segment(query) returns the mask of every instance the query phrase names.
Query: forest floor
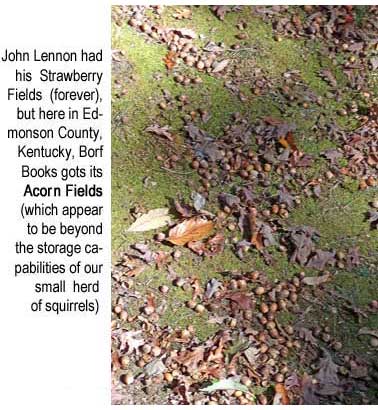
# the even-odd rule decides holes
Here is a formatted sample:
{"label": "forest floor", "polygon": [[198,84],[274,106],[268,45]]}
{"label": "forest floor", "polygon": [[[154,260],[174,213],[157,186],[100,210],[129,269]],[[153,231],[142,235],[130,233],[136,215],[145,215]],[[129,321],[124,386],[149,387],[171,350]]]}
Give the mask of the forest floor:
{"label": "forest floor", "polygon": [[151,7],[114,6],[112,14],[112,201],[113,305],[112,336],[113,404],[289,404],[378,404],[378,142],[378,46],[377,7],[283,7],[191,6]]}

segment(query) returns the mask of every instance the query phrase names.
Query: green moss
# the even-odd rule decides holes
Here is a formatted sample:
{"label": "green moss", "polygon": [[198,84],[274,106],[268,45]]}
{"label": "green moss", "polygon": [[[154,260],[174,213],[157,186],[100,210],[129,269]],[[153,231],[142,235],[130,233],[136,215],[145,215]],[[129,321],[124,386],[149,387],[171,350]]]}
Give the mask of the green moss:
{"label": "green moss", "polygon": [[[373,199],[376,194],[376,190],[372,189],[365,191],[348,190],[339,187],[327,193],[323,193],[322,204],[319,208],[319,200],[313,198],[309,198],[303,201],[302,205],[292,212],[289,222],[292,225],[307,225],[315,227],[321,235],[320,246],[325,248],[342,249],[346,249],[352,246],[358,246],[363,254],[368,255],[375,250],[378,237],[378,230],[372,231],[369,224],[366,220],[366,214],[370,207],[369,202]],[[351,182],[353,187],[355,186],[355,182]]]}
{"label": "green moss", "polygon": [[[199,46],[211,40],[225,43],[227,49],[238,41],[244,50],[236,53],[229,50],[224,54],[246,74],[250,68],[260,68],[278,90],[283,82],[283,72],[298,71],[301,79],[296,101],[290,104],[271,92],[255,97],[247,80],[240,88],[249,102],[244,103],[224,87],[224,79],[211,77],[179,63],[172,72],[167,72],[163,60],[168,50],[164,45],[148,42],[146,37],[127,26],[113,26],[113,48],[124,52],[124,61],[114,65],[114,79],[112,110],[113,125],[112,148],[112,226],[113,250],[116,255],[132,243],[149,240],[154,233],[126,234],[125,230],[133,221],[129,210],[136,208],[142,211],[160,207],[170,207],[172,198],[181,196],[188,200],[191,190],[187,183],[198,178],[189,167],[183,144],[182,117],[189,111],[204,108],[211,114],[209,121],[200,126],[215,136],[220,135],[225,125],[230,124],[233,113],[240,112],[252,121],[268,116],[279,117],[296,125],[295,139],[300,149],[314,157],[314,165],[305,171],[307,178],[321,177],[329,163],[319,155],[323,151],[337,146],[334,142],[312,129],[320,117],[325,123],[335,121],[345,129],[354,129],[357,124],[351,118],[338,116],[336,112],[357,95],[351,91],[343,92],[342,102],[326,99],[324,107],[311,103],[308,109],[303,109],[301,97],[309,91],[324,97],[331,88],[318,74],[322,68],[330,69],[342,89],[346,86],[345,75],[323,54],[322,45],[317,42],[287,39],[275,41],[271,26],[253,15],[251,8],[245,7],[240,13],[228,13],[223,22],[216,18],[207,6],[194,7],[192,20],[177,21],[172,16],[172,8],[166,8],[161,20],[155,20],[162,25],[192,28],[204,37],[196,40]],[[327,192],[331,185],[324,185],[322,197],[318,199],[307,198],[291,214],[287,225],[309,225],[318,229],[321,235],[320,247],[346,250],[351,246],[359,246],[364,263],[360,270],[352,272],[337,271],[334,283],[359,306],[366,307],[377,287],[375,265],[377,260],[376,249],[378,230],[372,231],[366,219],[369,201],[377,194],[377,190],[358,191],[358,182],[346,177],[342,185]],[[172,267],[177,274],[184,277],[197,276],[203,288],[211,278],[230,278],[236,273],[257,270],[264,271],[272,280],[290,278],[302,268],[289,262],[287,254],[270,247],[273,263],[268,266],[256,250],[251,250],[243,261],[236,257],[231,246],[227,245],[224,252],[212,258],[201,259],[183,247],[181,259],[172,263]],[[192,323],[198,337],[203,341],[216,332],[219,327],[208,322],[208,312],[198,315],[184,305],[192,297],[191,292],[173,286],[164,269],[160,270],[150,267],[135,279],[135,291],[141,295],[140,299],[129,298],[129,312],[137,314],[144,303],[144,297],[149,291],[155,294],[158,307],[163,300],[157,289],[163,284],[169,284],[170,290],[166,298],[167,308],[161,315],[159,325],[182,329]],[[361,349],[367,346],[368,338],[350,338],[362,324],[376,329],[378,324],[371,314],[361,325],[352,318],[321,311],[312,312],[314,323],[326,317],[334,331],[350,349]],[[163,139],[146,132],[146,127],[156,123],[169,126],[178,137],[172,146]],[[156,155],[164,156],[173,150],[184,157],[178,167],[171,172],[162,169]],[[173,73],[177,71],[192,76],[200,76],[204,82],[199,86],[181,87],[174,82]],[[238,21],[243,19],[249,22],[246,32],[249,38],[244,42],[236,39]],[[164,89],[173,96],[172,108],[163,111],[158,108]],[[206,209],[216,211],[217,190],[213,189]],[[292,313],[282,312],[279,319],[282,324],[291,322],[296,318]],[[190,104],[183,108],[176,98],[183,93],[188,95]],[[369,79],[369,87],[377,89],[377,76],[372,73]],[[270,195],[275,195],[276,181],[274,177]],[[317,275],[315,271],[305,269],[308,275]],[[124,124],[121,120],[124,116],[130,119]],[[345,55],[337,55],[335,59],[344,59]],[[341,159],[340,166],[346,166],[345,160]],[[167,252],[173,248],[161,246]]]}

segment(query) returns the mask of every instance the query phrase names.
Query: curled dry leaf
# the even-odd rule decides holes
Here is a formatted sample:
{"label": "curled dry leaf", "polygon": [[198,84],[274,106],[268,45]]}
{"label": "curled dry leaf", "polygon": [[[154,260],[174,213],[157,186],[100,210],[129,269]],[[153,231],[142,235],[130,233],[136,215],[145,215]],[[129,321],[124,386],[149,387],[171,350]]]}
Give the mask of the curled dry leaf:
{"label": "curled dry leaf", "polygon": [[146,131],[166,138],[170,141],[174,141],[174,138],[168,126],[161,126],[157,124],[155,124],[146,128]]}
{"label": "curled dry leaf", "polygon": [[147,214],[144,214],[135,220],[135,221],[127,230],[127,232],[142,232],[156,229],[165,226],[170,223],[170,217],[168,214],[168,208],[160,208],[149,211]]}
{"label": "curled dry leaf", "polygon": [[185,245],[189,242],[194,241],[198,241],[210,235],[214,227],[214,223],[206,219],[199,217],[193,217],[182,222],[173,227],[169,232],[167,240],[173,244],[178,245]]}

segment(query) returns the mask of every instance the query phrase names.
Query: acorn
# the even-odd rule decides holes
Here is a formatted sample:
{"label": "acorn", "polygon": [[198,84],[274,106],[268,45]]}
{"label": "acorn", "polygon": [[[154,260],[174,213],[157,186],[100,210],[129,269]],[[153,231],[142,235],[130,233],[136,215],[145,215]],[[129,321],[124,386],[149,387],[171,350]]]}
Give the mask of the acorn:
{"label": "acorn", "polygon": [[129,385],[133,383],[134,381],[134,377],[132,373],[131,372],[127,372],[129,373],[123,375],[122,378],[123,383],[126,383],[124,384]]}
{"label": "acorn", "polygon": [[280,373],[277,373],[274,377],[274,381],[277,383],[283,383],[284,379],[284,375]]}
{"label": "acorn", "polygon": [[298,298],[298,297],[297,293],[293,292],[290,292],[289,298],[291,302],[295,304],[297,302]]}
{"label": "acorn", "polygon": [[260,323],[264,326],[267,324],[268,320],[265,316],[261,316],[259,319]]}
{"label": "acorn", "polygon": [[159,288],[159,291],[164,294],[167,294],[169,291],[169,287],[165,285],[161,285]]}
{"label": "acorn", "polygon": [[143,309],[143,313],[149,316],[150,315],[155,311],[155,310],[153,306],[145,306]]}
{"label": "acorn", "polygon": [[279,335],[278,330],[274,328],[275,329],[271,329],[269,332],[270,336],[275,339],[279,337]]}
{"label": "acorn", "polygon": [[376,348],[378,347],[378,338],[374,337],[371,337],[369,343],[371,347]]}
{"label": "acorn", "polygon": [[205,68],[205,62],[201,60],[199,60],[196,65],[197,69],[202,70]]}
{"label": "acorn", "polygon": [[189,338],[191,335],[191,333],[189,329],[184,329],[180,331],[180,337],[186,339],[184,338]]}
{"label": "acorn", "polygon": [[277,214],[278,213],[280,209],[278,205],[276,204],[275,203],[272,207],[271,211],[273,214]]}
{"label": "acorn", "polygon": [[265,394],[261,394],[257,396],[257,399],[260,405],[264,405],[264,406],[268,404],[268,399]]}
{"label": "acorn", "polygon": [[159,346],[153,346],[151,352],[154,357],[156,357],[160,355],[161,355],[162,350],[161,349]]}
{"label": "acorn", "polygon": [[194,309],[196,306],[197,305],[195,301],[191,300],[190,300],[186,302],[186,306],[191,309]]}
{"label": "acorn", "polygon": [[293,326],[289,325],[286,325],[284,328],[285,332],[290,335],[293,335],[294,334],[294,330]]}
{"label": "acorn", "polygon": [[246,280],[242,279],[241,279],[237,281],[238,288],[242,290],[247,288],[247,284]]}
{"label": "acorn", "polygon": [[149,24],[145,23],[143,23],[140,27],[142,31],[146,33],[147,34],[151,33],[152,31],[151,26]]}
{"label": "acorn", "polygon": [[290,294],[289,290],[285,289],[283,289],[279,294],[279,298],[282,299],[286,299],[288,298]]}
{"label": "acorn", "polygon": [[266,328],[269,330],[275,329],[276,327],[276,323],[273,321],[268,321],[266,325]]}
{"label": "acorn", "polygon": [[185,279],[184,279],[180,277],[178,278],[176,278],[173,283],[174,285],[174,286],[178,287],[182,287],[186,282]]}
{"label": "acorn", "polygon": [[172,382],[174,379],[173,375],[171,374],[173,373],[167,372],[165,373],[164,374],[164,378],[166,382],[171,383],[172,383]]}
{"label": "acorn", "polygon": [[261,344],[259,349],[261,353],[266,353],[269,349],[269,347],[265,344]]}
{"label": "acorn", "polygon": [[233,279],[231,279],[229,285],[232,290],[234,290],[238,289],[238,284],[237,280]]}
{"label": "acorn", "polygon": [[268,311],[269,313],[269,306],[265,303],[261,303],[260,308],[261,313],[266,314]]}
{"label": "acorn", "polygon": [[259,296],[264,294],[266,290],[265,289],[265,288],[261,286],[257,286],[259,287],[255,288],[254,293]]}
{"label": "acorn", "polygon": [[376,300],[372,300],[370,303],[370,307],[374,309],[378,309],[378,301]]}
{"label": "acorn", "polygon": [[298,350],[301,348],[301,344],[298,340],[294,340],[296,341],[293,341],[293,347]]}
{"label": "acorn", "polygon": [[360,179],[359,185],[359,189],[361,190],[365,190],[367,187],[368,186],[365,180],[363,178],[361,181]]}
{"label": "acorn", "polygon": [[130,362],[130,360],[128,356],[122,356],[120,360],[121,367],[122,369],[126,369],[128,366]]}
{"label": "acorn", "polygon": [[205,311],[205,307],[203,305],[199,304],[195,307],[195,311],[200,314],[201,314]]}
{"label": "acorn", "polygon": [[142,368],[146,365],[146,361],[142,358],[141,358],[136,361],[136,365],[141,368]]}
{"label": "acorn", "polygon": [[373,176],[369,176],[366,181],[366,184],[370,187],[375,186],[376,184],[376,180]]}
{"label": "acorn", "polygon": [[119,304],[115,306],[113,310],[114,310],[114,313],[119,314],[123,311],[123,309],[122,305]]}

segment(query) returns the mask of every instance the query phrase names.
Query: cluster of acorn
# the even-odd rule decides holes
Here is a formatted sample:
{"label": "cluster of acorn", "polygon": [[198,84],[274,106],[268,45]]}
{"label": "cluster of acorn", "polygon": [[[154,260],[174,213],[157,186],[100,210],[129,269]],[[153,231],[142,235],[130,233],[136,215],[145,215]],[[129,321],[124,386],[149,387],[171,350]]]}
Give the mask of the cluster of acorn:
{"label": "cluster of acorn", "polygon": [[[193,67],[201,72],[216,73],[223,71],[218,60],[220,55],[221,48],[217,51],[206,51],[197,47],[193,41],[196,33],[186,33],[185,31],[165,28],[153,23],[144,13],[143,10],[138,10],[128,19],[128,24],[139,31],[143,33],[153,40],[167,45],[168,53],[167,58],[171,60],[173,68],[179,58],[189,67]],[[176,79],[177,82],[184,85],[197,84],[201,83],[201,77],[190,78],[178,75]]]}
{"label": "cluster of acorn", "polygon": [[[254,322],[255,335],[250,335],[251,340],[259,351],[259,356],[255,369],[262,375],[261,382],[261,387],[267,387],[273,379],[276,383],[282,383],[289,369],[286,360],[291,349],[300,349],[301,343],[295,335],[294,329],[291,325],[280,326],[277,315],[281,312],[297,308],[298,296],[301,289],[301,279],[304,275],[303,273],[289,280],[276,283],[270,283],[265,276],[259,272],[255,272],[232,279],[227,283],[223,283],[223,291],[217,290],[210,301],[203,301],[199,303],[193,300],[187,301],[186,306],[201,314],[206,311],[219,313],[226,309],[228,318],[224,324],[227,328],[240,330],[249,328]],[[238,291],[247,293],[251,283],[255,285],[250,296],[250,308],[239,313],[231,312],[225,301],[228,292]],[[175,280],[175,285],[183,287],[187,282],[182,278]]]}
{"label": "cluster of acorn", "polygon": [[[228,318],[223,325],[231,331],[238,329],[246,332],[252,344],[259,352],[256,364],[256,370],[260,376],[260,383],[261,387],[267,387],[271,384],[272,380],[276,383],[282,383],[289,370],[288,355],[292,349],[300,349],[301,345],[295,334],[294,328],[289,325],[281,326],[278,321],[277,314],[288,309],[295,309],[301,287],[302,274],[289,280],[275,283],[271,283],[264,274],[257,271],[237,276],[223,283],[222,291],[217,290],[210,300],[203,300],[199,303],[189,300],[186,305],[199,314],[216,310],[218,314],[222,309],[227,311]],[[179,352],[173,348],[171,341],[174,334],[183,344],[182,349],[186,350],[185,344],[190,347],[196,332],[192,326],[167,333],[167,329],[160,329],[157,324],[158,315],[153,307],[147,306],[142,307],[141,312],[142,316],[131,317],[125,309],[122,298],[118,298],[114,308],[114,312],[117,318],[113,322],[113,328],[117,328],[117,321],[140,321],[143,316],[147,317],[141,321],[150,324],[150,331],[145,331],[143,336],[150,335],[147,341],[135,351],[120,355],[119,361],[122,372],[121,381],[128,385],[135,382],[135,371],[132,364],[142,369],[156,359],[160,359],[165,369],[161,374],[137,376],[145,386],[158,383],[167,383],[173,386],[181,380],[184,374],[187,380],[193,378],[192,383],[198,383],[198,376],[189,373],[185,367],[175,360]],[[236,391],[234,392],[219,392],[197,399],[203,404],[212,402],[227,404],[235,402],[242,404],[250,404],[256,401],[252,394]],[[251,308],[236,313],[230,310],[222,296],[222,292],[233,292],[236,291],[245,292],[251,296]],[[227,370],[227,376],[242,374],[241,383],[248,387],[256,383],[247,376],[242,363],[237,363],[238,367],[230,366]],[[189,292],[191,288],[190,281],[183,278],[175,278],[173,285],[184,288]],[[259,404],[267,404],[268,398],[263,394],[256,398]],[[163,295],[169,292],[169,286],[163,285],[158,289]],[[222,300],[222,307],[216,304]],[[252,326],[254,330],[247,332]],[[131,353],[135,356],[131,361]]]}

